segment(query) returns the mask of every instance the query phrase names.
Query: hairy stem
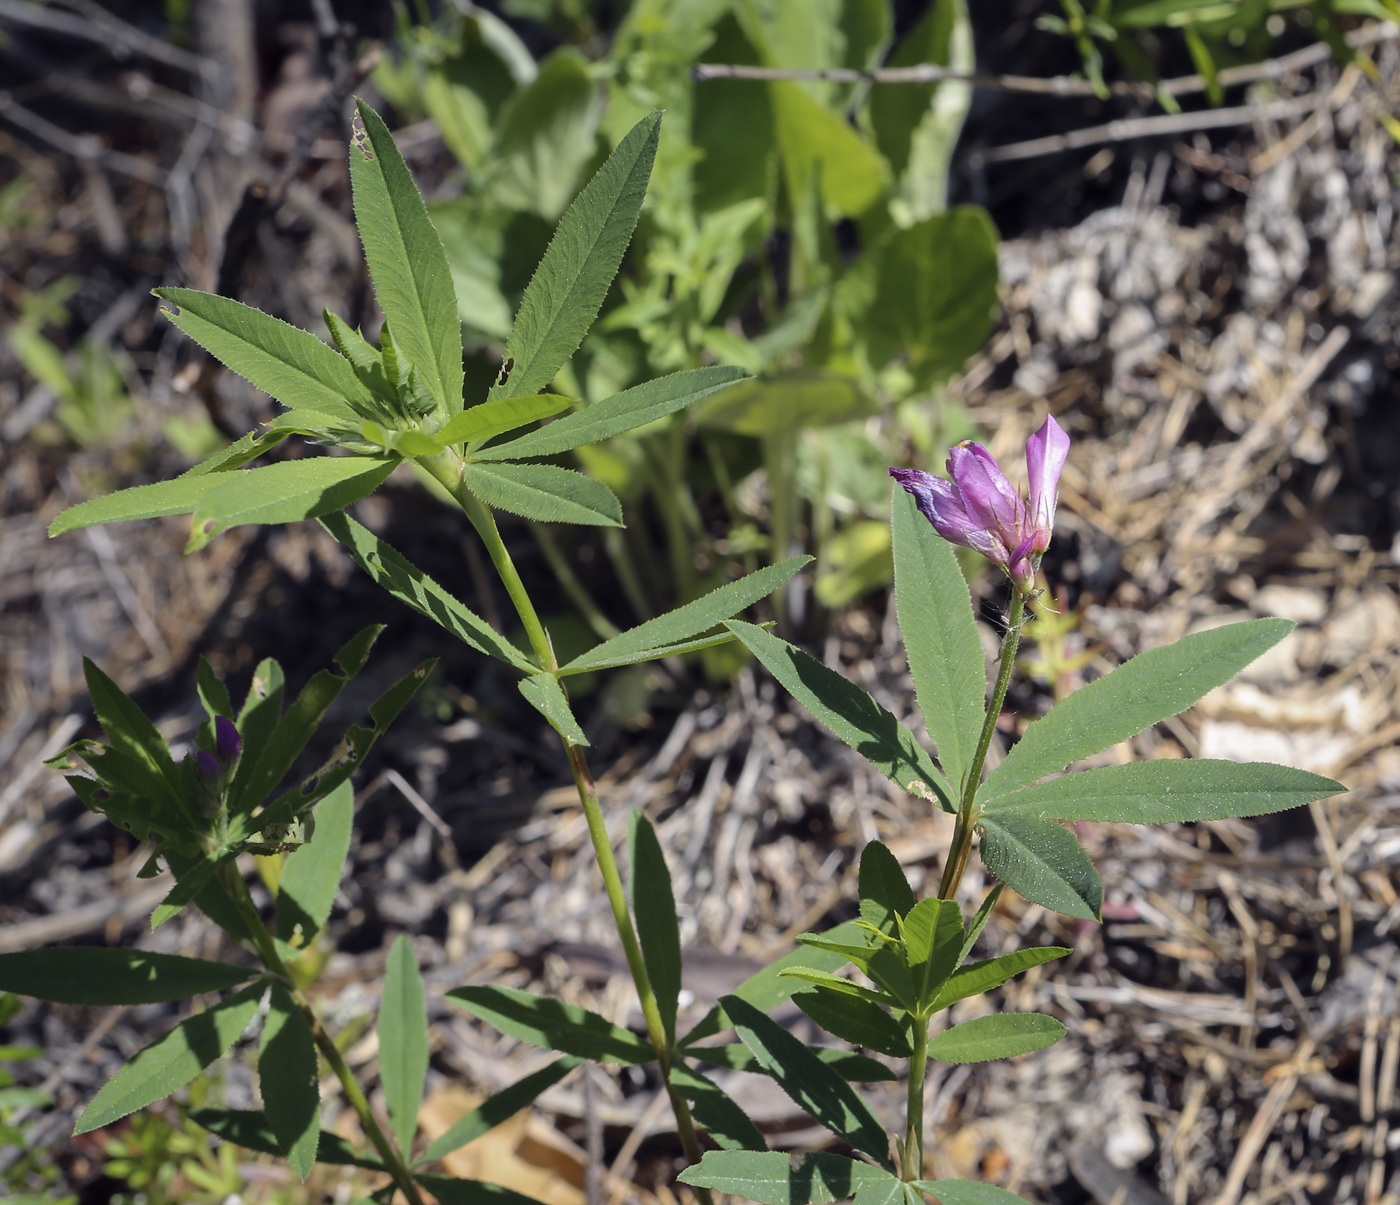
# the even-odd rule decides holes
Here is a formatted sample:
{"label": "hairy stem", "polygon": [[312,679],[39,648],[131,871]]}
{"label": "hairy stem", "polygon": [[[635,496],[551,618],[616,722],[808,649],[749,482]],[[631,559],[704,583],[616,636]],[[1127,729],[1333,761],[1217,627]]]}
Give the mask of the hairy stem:
{"label": "hairy stem", "polygon": [[264,967],[284,982],[308,1023],[317,1046],[341,1084],[343,1092],[395,1183],[411,1205],[423,1205],[423,1199],[402,1156],[374,1116],[366,1096],[333,1039],[325,1029],[306,996],[295,983],[276,947],[275,942],[254,906],[243,878],[231,862],[219,869],[220,881],[234,902],[250,933],[258,956]]}
{"label": "hairy stem", "polygon": [[965,782],[952,843],[939,888],[939,898],[952,899],[956,894],[970,857],[972,836],[977,818],[976,796],[982,772],[1009,684],[1025,616],[1025,597],[1017,590],[1013,590],[1006,631],[1001,645],[997,678],[991,697],[988,702],[981,733]]}
{"label": "hairy stem", "polygon": [[927,1017],[911,1016],[913,1051],[909,1066],[907,1108],[907,1124],[903,1152],[902,1176],[907,1181],[921,1179],[923,1171],[924,1094],[926,1071],[929,1021]]}

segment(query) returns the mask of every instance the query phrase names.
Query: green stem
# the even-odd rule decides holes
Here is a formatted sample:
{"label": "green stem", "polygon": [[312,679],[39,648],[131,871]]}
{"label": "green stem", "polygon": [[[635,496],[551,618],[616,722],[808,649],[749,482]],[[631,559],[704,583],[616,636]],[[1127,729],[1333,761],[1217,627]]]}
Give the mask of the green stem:
{"label": "green stem", "polygon": [[929,1021],[927,1017],[910,1016],[913,1033],[913,1052],[909,1066],[908,1085],[907,1124],[903,1153],[902,1177],[906,1182],[922,1178],[923,1168],[924,1091],[926,1074]]}
{"label": "green stem", "polygon": [[266,969],[278,977],[289,990],[308,1023],[317,1046],[340,1082],[346,1098],[384,1163],[386,1169],[411,1205],[423,1205],[423,1199],[402,1156],[379,1124],[362,1089],[333,1039],[325,1029],[306,996],[295,983],[249,895],[246,884],[234,865],[229,862],[219,869],[220,881],[232,899],[249,930],[258,956]]}
{"label": "green stem", "polygon": [[970,857],[972,835],[978,816],[976,797],[983,768],[1010,681],[1025,615],[1025,597],[1014,589],[1005,633],[999,655],[999,669],[992,695],[988,702],[981,733],[964,785],[952,843],[939,888],[939,898],[952,899],[956,894]]}

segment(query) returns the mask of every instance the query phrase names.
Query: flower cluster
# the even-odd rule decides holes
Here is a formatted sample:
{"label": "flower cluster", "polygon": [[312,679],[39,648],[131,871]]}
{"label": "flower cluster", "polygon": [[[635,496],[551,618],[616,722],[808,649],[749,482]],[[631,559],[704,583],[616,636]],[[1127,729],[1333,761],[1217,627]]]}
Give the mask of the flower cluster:
{"label": "flower cluster", "polygon": [[967,440],[950,449],[947,480],[921,470],[890,468],[888,473],[915,498],[918,507],[942,537],[953,543],[974,549],[1002,568],[1023,596],[1032,590],[1041,558],[1049,544],[1053,528],[1059,479],[1067,458],[1070,438],[1051,416],[1026,443],[1029,501],[1022,499],[985,447]]}

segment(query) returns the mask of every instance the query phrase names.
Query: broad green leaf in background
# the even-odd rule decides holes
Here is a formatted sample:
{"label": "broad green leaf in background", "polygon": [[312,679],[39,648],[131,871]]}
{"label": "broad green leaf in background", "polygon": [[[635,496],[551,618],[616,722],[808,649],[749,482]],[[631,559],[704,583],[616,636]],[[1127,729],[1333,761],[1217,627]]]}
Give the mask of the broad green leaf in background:
{"label": "broad green leaf in background", "polygon": [[[259,1111],[206,1108],[190,1109],[190,1120],[227,1141],[254,1151],[277,1155],[282,1153],[278,1139],[264,1113]],[[382,1172],[383,1164],[375,1157],[358,1153],[343,1138],[322,1129],[319,1134],[316,1162],[345,1166],[354,1166]]]}
{"label": "broad green leaf in background", "polygon": [[674,1043],[677,1011],[682,979],[682,958],[679,927],[670,873],[653,825],[642,812],[634,810],[629,813],[628,843],[632,904],[644,960],[669,1043]]}
{"label": "broad green leaf in background", "polygon": [[599,644],[572,661],[564,668],[571,672],[600,667],[618,658],[670,645],[707,631],[773,592],[812,559],[799,555],[724,585],[698,599]]}
{"label": "broad green leaf in background", "polygon": [[428,1064],[428,1026],[423,983],[411,941],[401,933],[391,949],[386,969],[378,1023],[380,1077],[391,1123],[400,1151],[407,1155],[411,1152]]}
{"label": "broad green leaf in background", "polygon": [[489,439],[527,424],[555,414],[571,405],[571,399],[558,394],[537,394],[524,397],[502,398],[471,407],[454,416],[433,436],[442,446]]}
{"label": "broad green leaf in background", "polygon": [[359,119],[353,132],[349,156],[357,224],[380,306],[391,325],[395,341],[438,404],[440,418],[444,421],[462,409],[464,380],[460,323],[452,280],[441,241],[431,223],[422,198],[385,123],[362,99],[356,102]]}
{"label": "broad green leaf in background", "polygon": [[820,570],[812,587],[818,602],[829,609],[837,610],[889,582],[894,574],[889,523],[879,520],[858,520],[846,525],[821,546]]}
{"label": "broad green leaf in background", "polygon": [[730,366],[711,366],[672,374],[649,381],[606,398],[512,441],[482,450],[474,455],[474,461],[513,460],[556,454],[599,441],[657,420],[731,385],[744,377],[744,370]]}
{"label": "broad green leaf in background", "polygon": [[354,792],[348,780],[324,798],[315,810],[315,830],[311,840],[290,854],[285,861],[278,884],[276,911],[276,936],[290,943],[300,930],[301,944],[305,945],[326,922],[339,887],[350,842],[354,813]]}
{"label": "broad green leaf in background", "polygon": [[597,1061],[631,1065],[649,1061],[656,1056],[650,1045],[631,1031],[613,1024],[598,1014],[584,1008],[516,989],[497,986],[469,986],[448,991],[447,996],[504,1033],[534,1045]]}
{"label": "broad green leaf in background", "polygon": [[794,993],[793,1001],[822,1028],[849,1043],[871,1049],[895,1058],[909,1058],[912,1052],[910,1044],[902,1026],[880,1007],[867,1001],[822,987],[815,987]]}
{"label": "broad green leaf in background", "polygon": [[857,381],[818,370],[796,370],[764,379],[741,381],[710,399],[697,409],[694,417],[701,427],[729,431],[737,434],[757,436],[824,427],[864,418],[879,412],[879,405],[865,393]]}
{"label": "broad green leaf in background", "polygon": [[258,1072],[268,1125],[277,1140],[279,1150],[300,1179],[305,1180],[315,1162],[320,1136],[320,1109],[317,1054],[310,1026],[287,988],[281,984],[273,984],[269,1010],[264,1026],[258,1060]]}
{"label": "broad green leaf in background", "polygon": [[398,463],[397,459],[373,459],[349,456],[320,456],[312,458],[282,461],[259,468],[223,474],[214,479],[213,487],[203,492],[194,506],[191,533],[185,552],[194,552],[209,543],[216,535],[232,527],[247,524],[282,524],[319,517],[342,509],[369,495],[383,482]]}
{"label": "broad green leaf in background", "polygon": [[223,990],[247,981],[259,972],[254,968],[243,968],[224,963],[143,951],[104,947],[70,946],[0,954],[0,990],[60,1003],[89,1006],[146,1004],[175,1001],[206,992]]}
{"label": "broad green leaf in background", "polygon": [[163,311],[171,322],[236,373],[289,408],[312,410],[354,425],[375,412],[375,399],[344,357],[314,335],[239,302],[213,294],[182,288],[154,289],[155,295],[178,309]]}
{"label": "broad green leaf in background", "polygon": [[502,373],[487,400],[533,394],[546,386],[581,344],[615,276],[636,224],[656,151],[661,115],[657,112],[643,119],[620,143],[564,215],[522,301],[505,348]]}
{"label": "broad green leaf in background", "polygon": [[1057,823],[1024,816],[983,816],[980,822],[983,829],[980,853],[985,866],[1007,885],[1027,899],[1067,915],[1088,920],[1099,920],[1103,901],[1102,881],[1088,856],[1074,835]]}
{"label": "broad green leaf in background", "polygon": [[878,841],[870,841],[862,851],[858,874],[859,913],[865,923],[891,936],[899,934],[897,918],[903,918],[915,907],[916,898],[899,861],[886,845]]}
{"label": "broad green leaf in background", "polygon": [[1342,783],[1301,770],[1265,763],[1237,763],[1228,761],[1159,759],[1068,774],[1052,781],[1028,786],[987,803],[986,813],[997,817],[1024,816],[1067,821],[1092,820],[1125,823],[1151,823],[1198,821],[1257,815],[1284,810],[1346,791]]}
{"label": "broad green leaf in background", "polygon": [[941,765],[955,791],[962,793],[984,720],[987,686],[984,654],[976,626],[969,589],[950,544],[932,531],[907,490],[894,486],[893,525],[896,603],[900,625],[921,711]]}
{"label": "broad green leaf in background", "polygon": [[964,936],[961,908],[954,900],[925,899],[916,904],[904,919],[903,931],[915,998],[921,1007],[926,1007],[955,968],[960,955]]}
{"label": "broad green leaf in background", "polygon": [[912,1183],[914,1187],[932,1195],[943,1205],[1026,1205],[1024,1199],[1000,1187],[976,1181],[958,1180],[941,1180],[935,1181],[919,1180]]}
{"label": "broad green leaf in background", "polygon": [[761,1131],[736,1102],[703,1074],[679,1060],[672,1066],[671,1077],[673,1086],[691,1104],[694,1117],[706,1130],[714,1141],[726,1149],[767,1150],[767,1143]]}
{"label": "broad green leaf in background", "polygon": [[932,1011],[937,1012],[962,999],[988,991],[1000,986],[1013,976],[1029,968],[1069,954],[1071,949],[1051,946],[1019,950],[1007,955],[966,965],[954,972],[942,986],[933,1002]]}
{"label": "broad green leaf in background", "polygon": [[[772,105],[767,88],[749,81],[722,78],[694,84],[694,100],[690,107],[691,143],[701,157],[692,169],[695,209],[701,214],[717,211],[753,198],[768,199],[772,189],[775,154],[775,135]],[[731,12],[726,11],[715,25],[713,41],[703,55],[706,62],[762,66],[761,57]]]}
{"label": "broad green leaf in background", "polygon": [[516,95],[505,110],[489,169],[489,188],[494,201],[508,208],[532,212],[549,221],[557,220],[573,198],[579,174],[592,159],[602,97],[582,55],[571,46],[556,50],[540,64],[538,76]]}
{"label": "broad green leaf in background", "polygon": [[[838,1074],[842,1080],[850,1082],[893,1082],[896,1078],[893,1072],[884,1064],[861,1054],[833,1047],[813,1046],[805,1048],[812,1057]],[[771,1075],[768,1065],[749,1048],[741,1043],[731,1043],[726,1045],[710,1046],[696,1045],[689,1047],[686,1053],[698,1060],[719,1068]]]}
{"label": "broad green leaf in background", "polygon": [[892,714],[847,679],[795,647],[753,625],[735,620],[725,623],[788,692],[834,734],[907,791],[917,781],[937,793],[945,810],[954,811],[950,789],[925,750]]}
{"label": "broad green leaf in background", "polygon": [[545,1091],[560,1081],[582,1061],[578,1056],[561,1057],[494,1094],[468,1113],[432,1142],[415,1163],[421,1165],[440,1159],[500,1125],[531,1104]]}
{"label": "broad green leaf in background", "polygon": [[1187,636],[1173,644],[1143,652],[1105,676],[1087,684],[1031,724],[1004,760],[990,773],[979,798],[984,804],[1130,737],[1196,703],[1205,693],[1227,681],[1284,637],[1296,625],[1283,619],[1259,619],[1224,626]]}
{"label": "broad green leaf in background", "polygon": [[678,1178],[684,1183],[746,1198],[764,1205],[823,1205],[857,1195],[863,1190],[882,1188],[891,1183],[898,1187],[899,1182],[889,1171],[842,1156],[824,1153],[809,1153],[792,1156],[785,1152],[711,1151],[704,1154],[700,1163],[686,1168]]}
{"label": "broad green leaf in background", "polygon": [[807,94],[797,83],[778,80],[768,84],[776,132],[789,198],[805,198],[817,177],[823,202],[845,217],[860,217],[880,199],[889,177],[888,167],[880,153],[837,112]]}
{"label": "broad green leaf in background", "polygon": [[929,1041],[928,1054],[930,1058],[953,1064],[975,1063],[1011,1057],[1043,1049],[1059,1041],[1067,1033],[1066,1028],[1059,1020],[1037,1013],[1004,1013],[985,1016],[951,1027]]}
{"label": "broad green leaf in background", "polygon": [[930,384],[946,380],[980,349],[991,331],[998,302],[997,235],[986,212],[976,206],[960,206],[893,233],[875,252],[875,295],[861,323],[873,367],[881,367],[900,354],[917,381]]}
{"label": "broad green leaf in background", "polygon": [[[800,987],[799,983],[784,977],[784,973],[795,967],[807,967],[834,971],[848,960],[842,954],[800,946],[756,973],[737,987],[732,994],[746,1001],[761,1011],[768,1012],[787,999]],[[720,1005],[716,1005],[681,1040],[682,1047],[713,1035],[728,1027],[729,1022]],[[838,943],[860,943],[863,933],[854,922],[847,922],[824,933],[823,937]]]}
{"label": "broad green leaf in background", "polygon": [[734,996],[725,996],[721,1002],[742,1041],[790,1097],[839,1138],[886,1166],[889,1161],[889,1137],[867,1104],[836,1071],[824,1063],[798,1039],[747,1002]]}
{"label": "broad green leaf in background", "polygon": [[342,512],[322,517],[320,523],[347,551],[359,566],[392,595],[437,623],[476,651],[506,662],[521,672],[532,673],[538,669],[523,653],[426,574],[411,563],[389,544]]}
{"label": "broad green leaf in background", "polygon": [[588,746],[590,742],[573,714],[564,690],[558,678],[550,673],[536,673],[522,679],[518,685],[522,694],[549,722],[552,727],[573,746]]}
{"label": "broad green leaf in background", "polygon": [[192,1016],[135,1055],[104,1085],[75,1124],[75,1136],[106,1126],[178,1090],[229,1049],[250,1023],[268,986],[261,981],[229,997],[212,1008]]}
{"label": "broad green leaf in background", "polygon": [[578,472],[552,465],[528,464],[492,464],[468,463],[462,468],[462,484],[489,506],[541,522],[566,522],[595,526],[619,527],[623,525],[620,503],[607,486]]}
{"label": "broad green leaf in background", "polygon": [[491,120],[484,101],[473,89],[452,79],[442,69],[433,69],[425,72],[420,93],[424,107],[442,134],[443,140],[460,163],[472,169],[481,167],[492,144],[493,134]]}

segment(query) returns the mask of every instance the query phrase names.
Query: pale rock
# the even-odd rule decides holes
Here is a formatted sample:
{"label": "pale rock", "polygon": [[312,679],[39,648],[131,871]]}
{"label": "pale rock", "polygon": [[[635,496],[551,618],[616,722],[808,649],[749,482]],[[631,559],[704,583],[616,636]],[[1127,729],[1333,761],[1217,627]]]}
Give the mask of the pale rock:
{"label": "pale rock", "polygon": [[1198,734],[1199,756],[1203,759],[1217,759],[1241,762],[1269,762],[1315,772],[1324,772],[1342,759],[1352,744],[1350,737],[1309,730],[1266,729],[1235,721],[1207,720],[1202,723]]}
{"label": "pale rock", "polygon": [[1400,605],[1393,591],[1377,589],[1362,595],[1330,619],[1323,627],[1322,661],[1337,666],[1347,666],[1370,653],[1393,648],[1400,643]]}
{"label": "pale rock", "polygon": [[1272,616],[1291,620],[1299,624],[1317,624],[1324,619],[1327,609],[1327,599],[1324,591],[1281,584],[1272,584],[1259,588],[1250,601],[1251,609],[1260,616]]}

